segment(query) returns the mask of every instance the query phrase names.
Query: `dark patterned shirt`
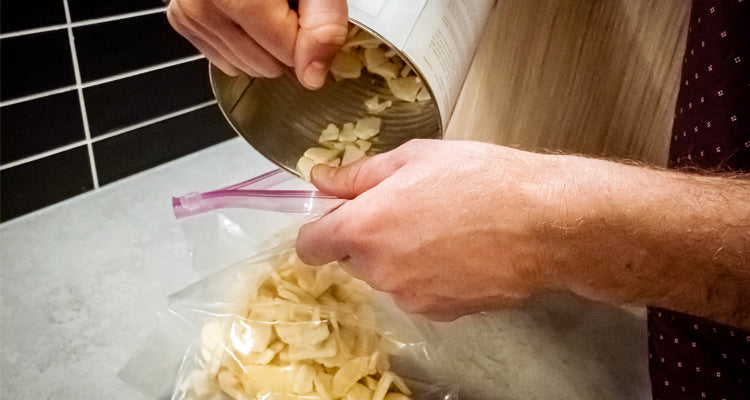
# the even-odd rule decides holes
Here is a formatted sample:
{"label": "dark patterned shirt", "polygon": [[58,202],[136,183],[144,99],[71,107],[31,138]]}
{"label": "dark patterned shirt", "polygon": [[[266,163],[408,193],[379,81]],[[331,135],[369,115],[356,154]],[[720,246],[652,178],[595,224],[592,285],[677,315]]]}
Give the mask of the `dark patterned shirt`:
{"label": "dark patterned shirt", "polygon": [[[680,92],[677,101],[670,151],[670,166],[676,168],[750,173],[750,0],[693,0]],[[705,399],[750,399],[750,332],[713,322],[709,320],[658,308],[649,308],[648,315],[649,367],[654,400]]]}
{"label": "dark patterned shirt", "polygon": [[750,172],[750,0],[694,0],[682,73],[681,86],[677,102],[670,151],[670,166],[679,168],[692,167],[713,170],[729,170]]}

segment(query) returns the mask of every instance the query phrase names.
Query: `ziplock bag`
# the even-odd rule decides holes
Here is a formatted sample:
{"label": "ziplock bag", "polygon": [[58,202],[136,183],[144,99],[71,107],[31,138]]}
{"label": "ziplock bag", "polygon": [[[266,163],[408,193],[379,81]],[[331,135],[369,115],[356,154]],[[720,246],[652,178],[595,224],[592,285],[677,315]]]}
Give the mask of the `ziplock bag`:
{"label": "ziplock bag", "polygon": [[269,248],[295,237],[298,229],[302,224],[339,206],[344,200],[318,192],[308,183],[279,168],[246,181],[221,189],[202,193],[192,192],[172,199],[173,210],[189,246],[195,271],[202,275],[252,256],[261,250]]}
{"label": "ziplock bag", "polygon": [[[350,276],[336,263],[315,267],[305,265],[296,256],[294,248],[295,229],[290,237],[277,233],[263,244],[279,243],[212,273],[194,284],[170,296],[168,309],[160,313],[159,326],[120,373],[121,378],[152,398],[203,400],[244,399],[272,400],[333,399],[359,400],[458,399],[458,389],[446,363],[441,360],[438,341],[433,338],[427,322],[401,312],[387,295],[373,290],[364,283]],[[292,220],[302,223],[341,204],[340,200],[312,191],[258,189],[257,183],[268,184],[281,177],[266,174],[265,178],[222,190],[237,191],[232,195],[202,193],[199,200],[186,204],[183,197],[176,199],[176,216],[185,220],[217,212],[226,215],[226,210],[257,212],[261,209],[278,211],[272,198],[284,207],[283,213],[293,216]]]}

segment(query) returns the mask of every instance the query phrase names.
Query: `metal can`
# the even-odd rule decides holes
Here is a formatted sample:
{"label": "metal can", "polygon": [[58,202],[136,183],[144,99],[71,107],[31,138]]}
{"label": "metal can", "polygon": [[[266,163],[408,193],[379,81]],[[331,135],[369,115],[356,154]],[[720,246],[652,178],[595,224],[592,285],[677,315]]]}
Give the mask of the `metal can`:
{"label": "metal can", "polygon": [[[455,105],[480,38],[496,0],[348,0],[350,23],[379,38],[391,49],[414,71],[430,93],[430,100],[407,102],[394,99],[393,105],[377,115],[382,121],[380,134],[373,139],[369,155],[390,150],[414,138],[442,138]],[[243,74],[232,78],[211,65],[209,74],[213,91],[222,112],[236,132],[244,138],[260,153],[286,170],[299,175],[295,167],[299,159],[308,148],[318,146],[319,133],[330,123],[340,124],[354,121],[369,114],[365,101],[375,96],[385,100],[393,98],[389,88],[380,78],[364,71],[359,78],[336,81],[329,78],[321,89],[313,91],[303,88],[292,72],[275,79],[253,78]]]}

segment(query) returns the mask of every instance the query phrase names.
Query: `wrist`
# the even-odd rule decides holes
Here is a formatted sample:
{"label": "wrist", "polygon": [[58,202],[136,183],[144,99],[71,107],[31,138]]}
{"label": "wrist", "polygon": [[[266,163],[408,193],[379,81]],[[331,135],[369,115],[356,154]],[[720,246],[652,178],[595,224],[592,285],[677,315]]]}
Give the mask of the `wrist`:
{"label": "wrist", "polygon": [[653,305],[710,317],[722,314],[712,311],[716,307],[723,308],[723,313],[733,313],[732,309],[749,300],[747,290],[750,286],[746,256],[750,250],[750,206],[746,200],[750,195],[748,182],[723,178],[689,175],[678,172],[603,162],[590,161],[589,174],[578,179],[578,197],[565,199],[572,205],[559,225],[549,224],[543,232],[550,256],[549,263],[558,275],[560,286],[586,298],[622,304]]}

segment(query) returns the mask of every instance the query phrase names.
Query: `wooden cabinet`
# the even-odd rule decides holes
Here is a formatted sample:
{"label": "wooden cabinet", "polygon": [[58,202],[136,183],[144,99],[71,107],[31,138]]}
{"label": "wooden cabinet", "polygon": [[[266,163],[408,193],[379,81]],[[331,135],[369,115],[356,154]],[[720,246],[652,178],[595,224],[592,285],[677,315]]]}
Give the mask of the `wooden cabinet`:
{"label": "wooden cabinet", "polygon": [[690,11],[691,0],[499,0],[477,52],[446,134],[446,138],[480,140],[535,150],[542,149],[639,160],[656,165],[665,165]]}

